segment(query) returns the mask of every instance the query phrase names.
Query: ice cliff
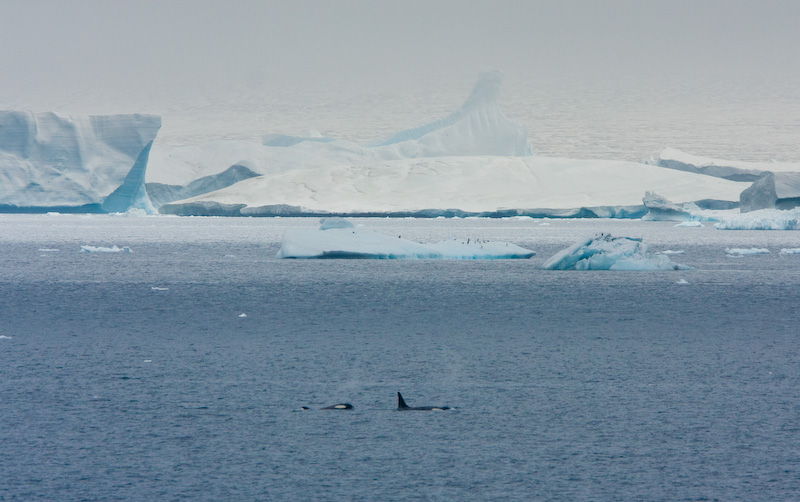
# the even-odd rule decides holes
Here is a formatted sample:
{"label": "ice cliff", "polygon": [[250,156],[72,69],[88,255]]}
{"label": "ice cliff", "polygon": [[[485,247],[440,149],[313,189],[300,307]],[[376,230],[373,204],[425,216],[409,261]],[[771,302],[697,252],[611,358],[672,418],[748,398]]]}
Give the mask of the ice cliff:
{"label": "ice cliff", "polygon": [[0,111],[0,211],[17,212],[52,211],[123,212],[133,208],[154,211],[145,189],[145,178],[150,150],[161,124],[161,117],[148,115],[69,116],[49,112],[41,113],[13,111]]}
{"label": "ice cliff", "polygon": [[792,209],[800,205],[800,172],[766,172],[749,187],[740,194],[741,212],[748,212],[763,209]]}

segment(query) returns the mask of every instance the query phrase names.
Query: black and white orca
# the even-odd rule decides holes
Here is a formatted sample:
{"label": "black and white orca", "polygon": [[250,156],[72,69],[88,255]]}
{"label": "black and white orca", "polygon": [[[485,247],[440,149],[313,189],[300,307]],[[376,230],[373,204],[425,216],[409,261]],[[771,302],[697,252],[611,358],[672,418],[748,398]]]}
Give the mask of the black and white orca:
{"label": "black and white orca", "polygon": [[[352,404],[348,403],[340,403],[321,408],[319,410],[353,410],[354,408]],[[305,410],[310,410],[310,407],[303,406],[302,409]]]}
{"label": "black and white orca", "polygon": [[450,409],[448,406],[429,406],[409,407],[404,400],[400,392],[397,393],[398,399],[398,404],[397,411],[442,411]]}

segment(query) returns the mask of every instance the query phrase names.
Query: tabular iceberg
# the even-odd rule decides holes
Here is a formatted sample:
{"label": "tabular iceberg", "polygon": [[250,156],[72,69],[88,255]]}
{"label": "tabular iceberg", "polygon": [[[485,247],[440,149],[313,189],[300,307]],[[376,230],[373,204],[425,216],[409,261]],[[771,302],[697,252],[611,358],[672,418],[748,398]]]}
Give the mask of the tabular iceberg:
{"label": "tabular iceberg", "polygon": [[[526,216],[639,218],[647,212],[641,197],[649,189],[680,203],[702,200],[723,201],[725,208],[735,206],[741,192],[748,184],[633,162],[559,159],[531,156],[526,129],[504,116],[497,103],[502,73],[487,72],[481,77],[470,96],[458,110],[443,119],[364,145],[320,136],[314,132],[298,137],[276,134],[264,136],[262,144],[244,141],[221,141],[176,148],[155,146],[147,176],[148,187],[170,192],[166,197],[154,197],[166,203],[158,209],[161,213],[188,215],[267,216],[283,215],[436,216]],[[183,189],[199,178],[215,177],[234,164],[248,165],[248,179],[228,178],[228,187],[205,182],[202,195]]]}
{"label": "tabular iceberg", "polygon": [[649,163],[672,169],[701,174],[737,181],[753,182],[766,172],[800,172],[800,163],[776,162],[748,162],[716,159],[689,154],[673,148],[666,148],[659,153],[658,159],[650,159]]}
{"label": "tabular iceberg", "polygon": [[639,239],[623,237],[613,237],[608,234],[603,234],[581,241],[557,253],[545,262],[543,268],[547,270],[621,270],[640,271],[663,270],[685,270],[690,268],[673,262],[666,255],[656,255],[649,252],[646,245]]}
{"label": "tabular iceberg", "polygon": [[450,240],[432,244],[422,244],[398,237],[389,236],[366,229],[357,228],[349,221],[334,217],[322,219],[320,229],[292,229],[285,232],[277,258],[346,258],[369,259],[455,259],[470,260],[493,259],[525,259],[534,256],[535,252],[510,243],[467,240]]}
{"label": "tabular iceberg", "polygon": [[146,115],[70,116],[48,112],[44,113],[0,111],[0,210],[12,212],[65,211],[98,212],[123,212],[133,208],[154,212],[146,192],[144,183],[150,150],[161,124],[160,116]]}

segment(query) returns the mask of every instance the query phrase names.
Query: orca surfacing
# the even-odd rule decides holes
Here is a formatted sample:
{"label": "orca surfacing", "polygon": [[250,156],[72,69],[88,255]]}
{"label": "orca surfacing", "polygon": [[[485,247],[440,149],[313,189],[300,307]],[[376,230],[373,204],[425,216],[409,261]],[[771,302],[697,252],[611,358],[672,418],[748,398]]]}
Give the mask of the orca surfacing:
{"label": "orca surfacing", "polygon": [[402,396],[400,392],[397,392],[398,400],[398,404],[397,411],[442,411],[451,409],[447,406],[427,406],[411,407],[407,405]]}
{"label": "orca surfacing", "polygon": [[[353,410],[354,408],[352,404],[348,403],[340,403],[321,408],[319,410]],[[310,410],[310,407],[303,406],[302,409],[305,410]]]}

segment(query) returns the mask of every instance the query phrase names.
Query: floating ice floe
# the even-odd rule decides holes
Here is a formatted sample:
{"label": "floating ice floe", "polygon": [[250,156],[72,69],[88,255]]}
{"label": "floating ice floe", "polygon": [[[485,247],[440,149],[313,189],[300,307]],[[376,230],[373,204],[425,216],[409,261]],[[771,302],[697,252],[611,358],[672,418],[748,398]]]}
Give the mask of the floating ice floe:
{"label": "floating ice floe", "polygon": [[167,291],[170,289],[167,287],[159,287],[155,286],[150,288],[153,291]]}
{"label": "floating ice floe", "polygon": [[704,226],[701,222],[697,221],[684,221],[674,226],[677,227],[704,227]]}
{"label": "floating ice floe", "polygon": [[49,248],[41,248],[37,250],[40,252],[46,253],[59,252],[59,249]]}
{"label": "floating ice floe", "polygon": [[122,247],[119,247],[115,245],[111,247],[93,246],[85,245],[81,245],[81,252],[85,252],[94,253],[98,252],[109,253],[132,253],[131,248],[126,246]]}
{"label": "floating ice floe", "polygon": [[677,281],[676,284],[683,285],[687,285],[690,283],[685,279],[681,279]]}
{"label": "floating ice floe", "polygon": [[281,248],[277,254],[276,258],[342,258],[375,259],[522,259],[533,257],[535,252],[510,243],[500,242],[486,242],[475,239],[453,239],[431,244],[423,244],[405,239],[378,233],[368,229],[356,228],[350,221],[336,217],[322,219],[320,230],[296,229],[287,230],[283,238]]}
{"label": "floating ice floe", "polygon": [[668,255],[668,256],[673,255],[684,255],[686,251],[682,250],[664,250],[659,253],[659,254]]}
{"label": "floating ice floe", "polygon": [[686,270],[690,268],[672,261],[666,256],[650,253],[641,239],[624,237],[613,237],[608,234],[602,234],[579,242],[557,253],[544,263],[543,268],[549,270],[628,270],[637,271],[660,270]]}
{"label": "floating ice floe", "polygon": [[769,250],[765,248],[725,248],[726,255],[733,256],[757,255],[764,254],[770,254]]}
{"label": "floating ice floe", "polygon": [[240,318],[245,318],[248,316],[244,313],[242,313],[237,316]]}
{"label": "floating ice floe", "polygon": [[4,335],[0,335],[0,339],[12,339],[12,337]]}
{"label": "floating ice floe", "polygon": [[800,209],[785,210],[771,209],[765,209],[751,212],[731,215],[723,218],[719,222],[715,224],[715,228],[722,230],[800,230]]}
{"label": "floating ice floe", "polygon": [[785,255],[796,254],[800,254],[800,248],[783,248],[780,250],[780,254]]}

